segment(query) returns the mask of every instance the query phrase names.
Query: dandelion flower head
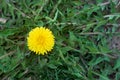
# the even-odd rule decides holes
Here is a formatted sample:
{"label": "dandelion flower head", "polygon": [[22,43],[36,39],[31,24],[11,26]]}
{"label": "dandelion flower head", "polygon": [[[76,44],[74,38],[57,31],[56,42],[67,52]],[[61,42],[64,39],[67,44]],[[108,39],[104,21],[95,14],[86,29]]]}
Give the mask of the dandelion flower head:
{"label": "dandelion flower head", "polygon": [[52,34],[52,30],[51,32],[48,28],[42,27],[37,27],[33,29],[29,32],[27,39],[28,48],[32,51],[36,53],[37,54],[42,54],[42,55],[46,54],[53,49],[54,45],[54,41],[55,43],[54,39],[54,35]]}

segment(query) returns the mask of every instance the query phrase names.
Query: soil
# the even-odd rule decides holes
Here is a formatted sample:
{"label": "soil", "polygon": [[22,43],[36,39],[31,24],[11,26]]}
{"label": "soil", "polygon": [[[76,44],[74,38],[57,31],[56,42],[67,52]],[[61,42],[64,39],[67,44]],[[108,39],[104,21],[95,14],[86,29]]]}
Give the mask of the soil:
{"label": "soil", "polygon": [[[109,45],[110,49],[115,49],[120,50],[120,35],[116,35],[118,36],[113,36],[111,40],[109,41]],[[120,28],[118,28],[116,32],[120,32]]]}

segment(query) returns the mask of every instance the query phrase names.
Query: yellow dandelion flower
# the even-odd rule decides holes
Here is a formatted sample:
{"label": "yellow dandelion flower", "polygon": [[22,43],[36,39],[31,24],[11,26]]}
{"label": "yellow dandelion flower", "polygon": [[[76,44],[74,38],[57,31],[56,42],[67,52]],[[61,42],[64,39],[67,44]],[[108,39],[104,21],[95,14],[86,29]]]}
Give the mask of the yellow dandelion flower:
{"label": "yellow dandelion flower", "polygon": [[54,44],[55,40],[54,42],[54,37],[52,33],[49,29],[42,27],[37,27],[35,28],[29,32],[29,34],[27,38],[28,47],[29,49],[37,54],[42,54],[43,56],[46,52],[47,55],[47,52],[51,51],[53,48]]}

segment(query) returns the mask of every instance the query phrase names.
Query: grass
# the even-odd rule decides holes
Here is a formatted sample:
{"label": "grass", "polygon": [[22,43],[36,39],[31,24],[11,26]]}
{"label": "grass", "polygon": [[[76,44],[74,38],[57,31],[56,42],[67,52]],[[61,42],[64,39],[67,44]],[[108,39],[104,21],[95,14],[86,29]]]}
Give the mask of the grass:
{"label": "grass", "polygon": [[[110,49],[109,43],[109,39],[110,39],[114,36],[120,36],[119,32],[115,32],[119,28],[120,22],[119,24],[120,17],[119,4],[119,0],[76,0],[30,0],[1,0],[0,11],[0,79],[3,80],[120,80],[120,54],[119,50],[114,49]],[[28,49],[26,40],[29,31],[38,26],[43,26],[49,28],[54,33],[55,39],[55,45],[53,50],[48,54],[43,56],[41,55],[37,55],[29,50]]]}

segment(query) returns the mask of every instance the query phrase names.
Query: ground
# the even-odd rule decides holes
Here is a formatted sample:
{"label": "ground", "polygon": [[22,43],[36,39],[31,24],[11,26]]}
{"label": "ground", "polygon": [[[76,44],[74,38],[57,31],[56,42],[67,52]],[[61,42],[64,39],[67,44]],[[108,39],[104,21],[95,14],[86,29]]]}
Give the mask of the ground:
{"label": "ground", "polygon": [[[120,80],[120,42],[120,1],[118,0],[1,0],[0,11],[0,80]],[[38,55],[28,49],[27,42],[27,38],[30,31],[36,27],[44,27],[50,29],[55,37],[55,44],[52,51],[48,52],[48,54],[44,55]]]}

